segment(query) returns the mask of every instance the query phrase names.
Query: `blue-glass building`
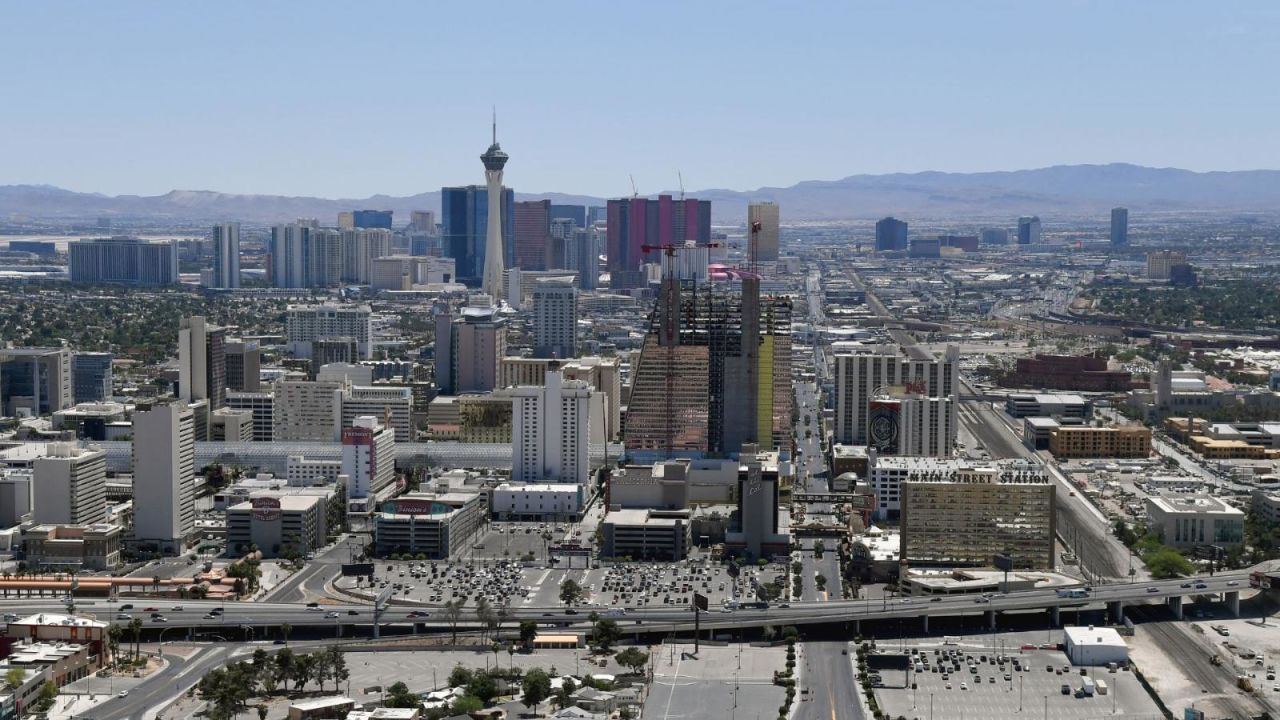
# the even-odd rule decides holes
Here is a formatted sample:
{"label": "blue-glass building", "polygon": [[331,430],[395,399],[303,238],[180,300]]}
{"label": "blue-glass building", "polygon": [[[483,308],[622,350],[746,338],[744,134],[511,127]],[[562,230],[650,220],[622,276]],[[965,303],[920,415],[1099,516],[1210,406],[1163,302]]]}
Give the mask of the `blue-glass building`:
{"label": "blue-glass building", "polygon": [[[488,195],[486,187],[475,185],[457,187],[444,187],[441,192],[443,249],[445,256],[454,258],[458,280],[469,285],[479,285],[483,275],[485,259],[485,244],[487,228]],[[514,191],[504,186],[502,194],[502,231],[505,267],[514,267]]]}

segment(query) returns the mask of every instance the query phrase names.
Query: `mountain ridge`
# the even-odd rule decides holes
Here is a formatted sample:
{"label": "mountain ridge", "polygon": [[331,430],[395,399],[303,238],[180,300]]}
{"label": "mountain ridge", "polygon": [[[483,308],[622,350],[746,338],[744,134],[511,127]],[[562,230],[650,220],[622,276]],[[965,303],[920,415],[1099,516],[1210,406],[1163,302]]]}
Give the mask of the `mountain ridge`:
{"label": "mountain ridge", "polygon": [[[713,221],[741,223],[748,201],[774,201],[781,205],[784,221],[827,221],[869,219],[886,215],[972,217],[1030,214],[1094,214],[1119,205],[1138,211],[1175,211],[1272,212],[1280,210],[1280,170],[1194,171],[1170,167],[1156,168],[1124,163],[1057,165],[1043,168],[966,173],[927,171],[913,173],[857,174],[834,180],[805,180],[789,186],[768,186],[746,191],[710,187],[687,195],[712,201]],[[327,222],[336,219],[337,212],[362,208],[391,209],[397,214],[397,225],[407,222],[409,210],[440,210],[439,190],[404,196],[377,194],[364,198],[330,198],[175,189],[158,196],[120,195],[71,191],[53,185],[0,185],[0,216],[19,216],[47,220],[80,220],[105,216],[134,220],[284,222],[300,217],[315,217]],[[517,201],[548,199],[555,203],[604,205],[606,198],[578,194],[517,192]]]}

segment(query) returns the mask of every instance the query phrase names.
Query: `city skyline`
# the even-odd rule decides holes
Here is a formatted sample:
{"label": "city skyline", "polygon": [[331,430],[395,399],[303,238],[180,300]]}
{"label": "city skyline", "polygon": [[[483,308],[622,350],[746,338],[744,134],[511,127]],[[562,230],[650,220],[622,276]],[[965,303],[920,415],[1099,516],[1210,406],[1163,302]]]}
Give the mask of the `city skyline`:
{"label": "city skyline", "polygon": [[[259,8],[249,25],[235,6],[177,11],[157,5],[78,9],[82,22],[67,26],[56,6],[9,7],[0,13],[7,26],[29,28],[15,37],[10,52],[41,59],[0,89],[16,112],[0,122],[0,137],[24,138],[7,149],[0,184],[42,184],[112,194],[161,194],[173,188],[331,197],[407,194],[473,179],[474,147],[484,147],[492,104],[504,114],[504,140],[521,154],[521,188],[626,197],[633,175],[643,195],[676,188],[680,172],[689,188],[756,188],[859,174],[927,170],[966,172],[1118,161],[1208,171],[1280,166],[1276,129],[1265,121],[1278,99],[1266,76],[1277,10],[1261,3],[1239,5],[1231,16],[1207,15],[1190,3],[1083,4],[1021,5],[787,8],[700,5],[680,9],[682,22],[670,25],[664,12],[628,18],[627,31],[616,31],[619,10],[565,2],[553,10],[512,6],[490,19],[475,8],[383,4],[357,13],[335,5]],[[638,102],[627,89],[674,74],[694,81],[664,84],[663,103]],[[295,52],[326,36],[343,41],[343,60],[316,63],[314,53]],[[740,39],[757,31],[763,13],[771,30],[755,52]],[[502,36],[483,56],[473,51],[491,33]],[[108,58],[100,56],[101,37],[114,38]],[[422,44],[422,28],[448,28]],[[672,122],[669,107],[695,108]],[[946,114],[921,111],[942,104]],[[878,32],[908,26],[911,33]],[[563,42],[543,42],[558,31]],[[595,159],[608,147],[610,162]],[[66,113],[68,97],[80,108]]]}

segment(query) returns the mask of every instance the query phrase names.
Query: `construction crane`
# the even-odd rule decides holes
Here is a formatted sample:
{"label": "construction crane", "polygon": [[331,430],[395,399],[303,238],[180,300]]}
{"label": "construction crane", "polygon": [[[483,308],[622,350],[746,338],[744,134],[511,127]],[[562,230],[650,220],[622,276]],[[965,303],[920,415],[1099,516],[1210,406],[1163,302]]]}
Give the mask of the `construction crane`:
{"label": "construction crane", "polygon": [[680,200],[683,201],[685,200],[685,190],[683,182],[682,174],[678,169],[678,176],[680,191]]}
{"label": "construction crane", "polygon": [[632,194],[633,199],[638,197],[638,190],[632,174],[629,174],[630,181],[633,193]]}

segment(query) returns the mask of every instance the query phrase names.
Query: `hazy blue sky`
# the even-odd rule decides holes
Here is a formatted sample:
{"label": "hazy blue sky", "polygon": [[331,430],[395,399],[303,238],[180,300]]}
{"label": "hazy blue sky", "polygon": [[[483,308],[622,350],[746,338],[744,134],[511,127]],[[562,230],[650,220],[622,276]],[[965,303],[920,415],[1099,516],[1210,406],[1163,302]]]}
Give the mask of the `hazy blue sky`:
{"label": "hazy blue sky", "polygon": [[89,192],[157,194],[174,188],[345,197],[412,193],[483,180],[478,156],[488,144],[490,105],[498,105],[500,142],[511,155],[506,182],[520,191],[560,191],[610,195],[629,193],[629,172],[644,194],[675,187],[679,169],[689,190],[716,187],[747,189],[863,173],[1016,169],[1066,163],[1121,161],[1204,170],[1280,167],[1280,5],[1274,2],[1066,1],[822,3],[733,1],[640,2],[138,2],[4,2],[0,7],[4,39],[0,69],[0,183],[46,183]]}

